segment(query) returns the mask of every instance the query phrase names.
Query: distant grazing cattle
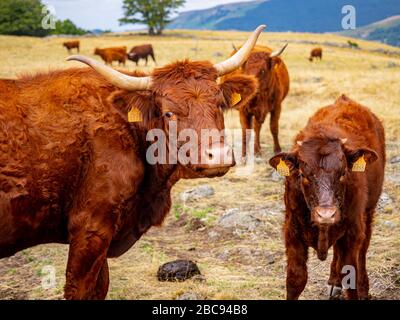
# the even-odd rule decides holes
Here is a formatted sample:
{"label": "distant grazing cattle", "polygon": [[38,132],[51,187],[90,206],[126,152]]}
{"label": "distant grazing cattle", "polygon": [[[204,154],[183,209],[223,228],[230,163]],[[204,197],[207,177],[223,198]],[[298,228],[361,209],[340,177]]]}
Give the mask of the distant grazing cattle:
{"label": "distant grazing cattle", "polygon": [[287,262],[287,299],[297,299],[304,289],[307,281],[307,269],[308,247],[314,248],[320,260],[326,260],[329,247],[333,246],[333,259],[328,283],[331,294],[341,291],[343,276],[352,277],[353,281],[346,279],[345,295],[346,299],[369,299],[369,282],[366,267],[366,257],[371,237],[372,223],[375,209],[381,193],[384,177],[385,157],[385,144],[384,129],[380,121],[369,109],[355,102],[343,95],[332,105],[322,108],[309,120],[307,125],[296,137],[297,142],[291,152],[278,154],[269,161],[271,165],[286,176],[285,193],[286,216],[284,225]]}
{"label": "distant grazing cattle", "polygon": [[145,59],[146,63],[146,67],[148,63],[148,57],[150,56],[153,60],[155,64],[157,62],[156,61],[153,48],[151,44],[146,44],[144,45],[136,46],[132,48],[128,54],[128,59],[134,62],[138,65],[140,59]]}
{"label": "distant grazing cattle", "polygon": [[106,48],[102,49],[96,48],[94,52],[95,55],[99,55],[105,62],[108,65],[112,65],[113,61],[118,61],[119,65],[123,64],[125,66],[126,61],[126,57],[127,47],[123,46],[124,47],[118,47]]}
{"label": "distant grazing cattle", "polygon": [[227,79],[238,74],[244,74],[256,77],[259,87],[257,95],[247,103],[238,104],[235,108],[239,110],[240,116],[240,120],[243,133],[242,144],[242,156],[245,157],[247,153],[246,134],[246,130],[251,129],[252,125],[254,126],[255,138],[255,143],[254,152],[257,156],[261,154],[260,135],[261,128],[265,120],[268,113],[270,113],[270,130],[272,134],[274,143],[274,150],[276,154],[281,151],[278,135],[279,131],[279,121],[282,103],[289,91],[289,75],[285,64],[280,57],[286,46],[279,50],[274,52],[268,47],[258,45],[253,50],[248,59],[241,69],[223,78]]}
{"label": "distant grazing cattle", "polygon": [[[207,61],[181,61],[153,70],[150,75],[121,73],[95,60],[81,56],[70,56],[69,60],[81,61],[95,69],[77,68],[25,77],[15,80],[0,80],[0,258],[10,256],[23,249],[46,243],[69,243],[69,251],[66,275],[65,295],[66,299],[105,299],[109,283],[108,257],[118,257],[128,250],[150,227],[160,225],[171,208],[171,188],[178,180],[222,176],[235,164],[232,151],[221,136],[215,141],[196,145],[198,150],[188,162],[150,162],[147,153],[154,144],[146,138],[150,132],[164,133],[168,143],[175,144],[178,153],[187,154],[187,150],[175,141],[169,141],[169,131],[176,129],[176,135],[186,134],[189,128],[200,137],[203,129],[224,130],[223,108],[230,107],[226,103],[238,82],[245,83],[248,77],[240,76],[219,85],[217,79],[241,66],[248,56],[265,26],[260,26],[250,37],[243,49],[229,59],[215,65]],[[257,89],[249,81],[249,86],[239,91],[245,98]],[[165,159],[174,158],[173,149],[165,150]],[[136,115],[130,119],[131,112]]]}
{"label": "distant grazing cattle", "polygon": [[76,49],[77,49],[78,54],[80,51],[80,41],[66,41],[68,42],[64,42],[63,45],[66,49],[67,47],[68,52],[71,53],[71,50],[75,48]]}
{"label": "distant grazing cattle", "polygon": [[317,59],[322,60],[322,48],[316,48],[312,49],[312,50],[310,54],[309,61],[312,62],[314,58]]}

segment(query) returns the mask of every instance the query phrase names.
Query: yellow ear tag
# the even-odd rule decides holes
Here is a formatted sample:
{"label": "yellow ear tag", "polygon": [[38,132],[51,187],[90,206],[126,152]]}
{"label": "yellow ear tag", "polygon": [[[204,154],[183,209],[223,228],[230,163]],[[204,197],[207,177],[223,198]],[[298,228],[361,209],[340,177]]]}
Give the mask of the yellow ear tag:
{"label": "yellow ear tag", "polygon": [[141,113],[139,109],[135,107],[132,107],[128,114],[128,121],[131,122],[141,122],[142,120],[142,118]]}
{"label": "yellow ear tag", "polygon": [[242,99],[241,95],[238,93],[233,93],[231,100],[231,105],[232,107],[238,104]]}
{"label": "yellow ear tag", "polygon": [[276,168],[278,173],[283,176],[290,176],[290,170],[286,163],[281,158],[280,161]]}
{"label": "yellow ear tag", "polygon": [[356,162],[354,162],[352,169],[353,172],[365,172],[366,164],[366,162],[364,158],[364,155],[362,155],[362,156],[358,158]]}

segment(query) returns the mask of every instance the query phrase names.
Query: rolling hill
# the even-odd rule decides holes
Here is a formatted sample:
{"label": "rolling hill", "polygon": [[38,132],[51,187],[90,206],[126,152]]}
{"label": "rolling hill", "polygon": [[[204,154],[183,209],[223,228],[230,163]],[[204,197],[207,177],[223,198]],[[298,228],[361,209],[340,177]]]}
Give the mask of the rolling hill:
{"label": "rolling hill", "polygon": [[[269,31],[320,32],[336,32],[342,30],[341,23],[343,15],[341,12],[343,6],[349,4],[349,0],[309,0],[305,1],[299,0],[260,0],[254,1],[222,5],[209,9],[183,12],[170,24],[169,28],[174,29],[192,29],[231,30],[241,30],[248,31],[263,23],[267,24]],[[351,3],[356,9],[357,19],[357,27],[365,26],[392,16],[400,14],[400,9],[399,0],[352,0]]]}
{"label": "rolling hill", "polygon": [[379,41],[388,44],[400,47],[400,14],[374,23],[367,26],[352,30],[341,32],[343,35],[357,38],[361,38],[367,40]]}

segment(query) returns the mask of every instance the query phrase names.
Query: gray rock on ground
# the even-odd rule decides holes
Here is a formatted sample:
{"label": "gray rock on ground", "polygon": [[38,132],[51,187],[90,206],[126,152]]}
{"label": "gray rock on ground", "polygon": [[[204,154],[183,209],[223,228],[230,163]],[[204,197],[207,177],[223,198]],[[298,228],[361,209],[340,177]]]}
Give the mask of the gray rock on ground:
{"label": "gray rock on ground", "polygon": [[192,201],[207,197],[213,196],[215,193],[214,189],[211,186],[207,185],[201,185],[201,186],[188,190],[185,191],[180,194],[180,199],[185,202]]}

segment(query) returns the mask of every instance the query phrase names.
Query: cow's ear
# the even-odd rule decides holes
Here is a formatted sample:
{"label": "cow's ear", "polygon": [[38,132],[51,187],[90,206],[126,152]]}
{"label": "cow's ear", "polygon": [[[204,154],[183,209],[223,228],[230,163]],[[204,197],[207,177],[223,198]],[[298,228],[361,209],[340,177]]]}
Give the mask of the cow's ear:
{"label": "cow's ear", "polygon": [[348,165],[351,170],[355,172],[363,172],[365,171],[367,166],[372,163],[375,162],[378,158],[378,154],[373,150],[368,148],[352,149],[347,149],[346,147],[345,152],[346,156]]}
{"label": "cow's ear", "polygon": [[155,103],[153,97],[152,92],[148,91],[144,91],[128,92],[124,90],[120,90],[113,93],[108,99],[109,101],[115,108],[128,122],[132,123],[136,123],[146,128],[150,128],[154,122],[159,118],[160,112]]}
{"label": "cow's ear", "polygon": [[279,153],[273,157],[269,160],[269,164],[283,176],[290,176],[293,170],[298,167],[298,163],[297,156],[295,153]]}
{"label": "cow's ear", "polygon": [[256,77],[249,75],[237,74],[233,74],[223,79],[220,85],[222,91],[226,102],[225,107],[239,109],[243,106],[249,103],[253,97],[257,94],[258,90],[258,81]]}

